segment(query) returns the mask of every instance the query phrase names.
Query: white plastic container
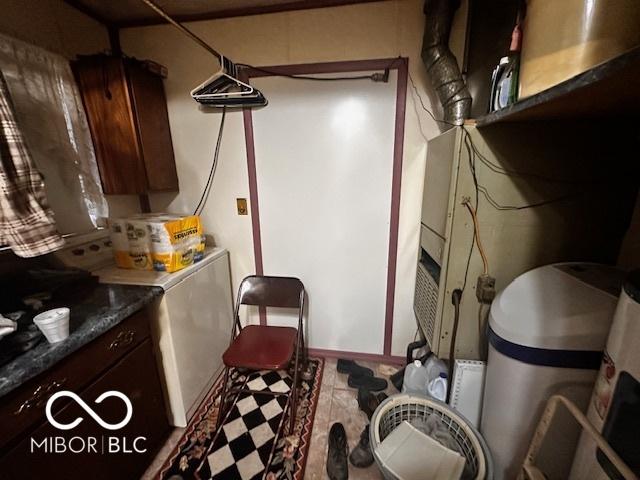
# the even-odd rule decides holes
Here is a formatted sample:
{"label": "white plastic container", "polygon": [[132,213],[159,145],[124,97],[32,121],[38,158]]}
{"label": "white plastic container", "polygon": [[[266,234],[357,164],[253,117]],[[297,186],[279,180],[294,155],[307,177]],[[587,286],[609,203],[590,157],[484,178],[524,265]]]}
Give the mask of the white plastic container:
{"label": "white plastic container", "polygon": [[441,480],[459,479],[464,469],[465,463],[465,457],[443,446],[436,440],[417,429],[407,421],[403,421],[400,425],[393,430],[380,444],[376,450],[376,457],[395,478],[405,480],[422,480],[426,479]]}
{"label": "white plastic container", "polygon": [[57,343],[66,339],[69,335],[69,322],[70,312],[69,308],[64,307],[46,311],[35,316],[33,320],[35,325],[42,331],[49,343]]}
{"label": "white plastic container", "polygon": [[[491,450],[495,465],[494,479],[499,480],[516,478],[524,459],[534,431],[548,398],[555,394],[563,394],[581,408],[586,407],[592,389],[615,308],[623,273],[615,268],[596,264],[564,263],[541,267],[522,274],[497,295],[491,307],[489,322],[489,349],[481,424],[481,431]],[[545,463],[545,471],[552,478],[567,478],[575,444],[568,430],[563,438],[555,438],[553,460]]]}
{"label": "white plastic container", "polygon": [[433,380],[439,377],[441,373],[447,373],[448,369],[445,362],[434,355],[430,355],[425,362],[425,366],[427,371],[427,375],[428,379],[427,384]]}
{"label": "white plastic container", "polygon": [[446,398],[447,386],[447,373],[441,372],[438,377],[430,381],[427,388],[427,394],[436,399],[440,401],[445,402]]}
{"label": "white plastic container", "polygon": [[408,365],[405,369],[404,379],[403,380],[402,393],[414,393],[425,394],[427,389],[428,379],[427,368],[419,360],[415,360],[414,362]]}

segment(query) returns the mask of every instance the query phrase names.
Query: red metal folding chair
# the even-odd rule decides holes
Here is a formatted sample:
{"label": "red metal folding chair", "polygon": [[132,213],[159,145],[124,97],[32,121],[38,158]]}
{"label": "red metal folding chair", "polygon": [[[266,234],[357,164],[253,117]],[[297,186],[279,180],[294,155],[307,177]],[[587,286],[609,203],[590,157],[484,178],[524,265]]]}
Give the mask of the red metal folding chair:
{"label": "red metal folding chair", "polygon": [[[221,397],[218,421],[219,427],[226,412],[226,405],[229,396],[243,391],[256,394],[285,395],[289,397],[287,401],[290,417],[290,433],[292,433],[295,423],[296,401],[298,397],[299,368],[305,366],[307,360],[303,329],[303,317],[305,298],[304,286],[299,279],[287,277],[249,276],[244,279],[240,285],[235,307],[233,332],[230,345],[223,355],[225,370],[223,389]],[[293,382],[288,393],[282,393],[266,391],[256,391],[245,387],[230,389],[228,385],[231,369],[245,369],[250,371],[269,370],[285,370],[293,364]],[[239,310],[241,305],[298,309],[298,328],[261,325],[249,325],[242,327],[239,317]]]}

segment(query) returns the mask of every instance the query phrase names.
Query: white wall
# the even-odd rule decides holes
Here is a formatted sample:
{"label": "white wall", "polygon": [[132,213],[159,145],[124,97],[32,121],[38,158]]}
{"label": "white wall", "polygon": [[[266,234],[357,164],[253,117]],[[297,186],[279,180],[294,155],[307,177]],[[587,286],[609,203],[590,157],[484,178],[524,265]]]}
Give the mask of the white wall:
{"label": "white wall", "polygon": [[[190,28],[236,62],[262,66],[313,62],[357,60],[409,56],[409,69],[426,104],[430,105],[425,89],[425,70],[419,57],[424,23],[421,0],[392,0],[383,2],[189,23]],[[219,114],[201,112],[189,95],[189,90],[212,74],[218,65],[209,54],[168,25],[123,29],[120,39],[125,53],[141,58],[149,58],[168,66],[169,74],[165,84],[169,114],[180,185],[180,194],[152,195],[152,209],[185,212],[194,209],[206,181],[220,118]],[[419,224],[427,139],[437,134],[437,125],[411,101],[415,92],[408,86],[402,182],[398,261],[392,353],[403,356],[406,345],[413,339],[416,328],[412,307],[416,263],[419,241]],[[216,242],[230,250],[234,289],[244,276],[254,272],[251,217],[236,215],[235,198],[249,198],[244,131],[241,112],[227,114],[219,166],[208,203],[203,215],[204,227],[214,235]]]}
{"label": "white wall", "polygon": [[[0,8],[0,32],[46,49],[72,59],[78,54],[93,54],[110,49],[108,33],[104,26],[60,0],[2,0]],[[138,196],[113,195],[107,197],[111,215],[118,216],[140,211]]]}

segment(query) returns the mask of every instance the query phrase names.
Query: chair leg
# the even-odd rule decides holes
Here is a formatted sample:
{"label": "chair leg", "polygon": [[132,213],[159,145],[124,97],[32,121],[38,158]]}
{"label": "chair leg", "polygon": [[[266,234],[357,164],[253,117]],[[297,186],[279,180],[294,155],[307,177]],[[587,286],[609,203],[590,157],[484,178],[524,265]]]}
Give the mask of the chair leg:
{"label": "chair leg", "polygon": [[294,368],[294,374],[293,381],[290,394],[291,394],[290,409],[290,418],[289,435],[293,434],[296,420],[298,392],[299,372],[299,350],[300,349],[296,348],[296,352]]}
{"label": "chair leg", "polygon": [[221,393],[217,419],[216,422],[216,433],[219,429],[223,418],[225,413],[224,409],[226,402],[226,398],[228,386],[229,376],[229,368],[225,367],[222,391]]}
{"label": "chair leg", "polygon": [[301,344],[300,349],[301,347],[302,365],[305,370],[308,366],[308,359],[307,352],[304,335],[304,331],[302,331],[301,334]]}

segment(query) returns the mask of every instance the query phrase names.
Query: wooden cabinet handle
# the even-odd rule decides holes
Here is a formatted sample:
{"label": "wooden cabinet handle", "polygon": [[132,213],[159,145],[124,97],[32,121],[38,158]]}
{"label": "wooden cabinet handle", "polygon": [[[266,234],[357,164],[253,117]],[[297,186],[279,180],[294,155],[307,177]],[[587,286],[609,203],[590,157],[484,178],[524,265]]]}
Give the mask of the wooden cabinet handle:
{"label": "wooden cabinet handle", "polygon": [[120,331],[116,337],[109,346],[109,350],[114,350],[118,348],[128,346],[134,341],[135,337],[135,331],[131,330],[126,331]]}
{"label": "wooden cabinet handle", "polygon": [[39,385],[28,399],[24,401],[14,413],[14,415],[19,415],[28,410],[34,407],[42,407],[50,396],[67,382],[66,378],[59,380],[53,380],[45,385]]}

